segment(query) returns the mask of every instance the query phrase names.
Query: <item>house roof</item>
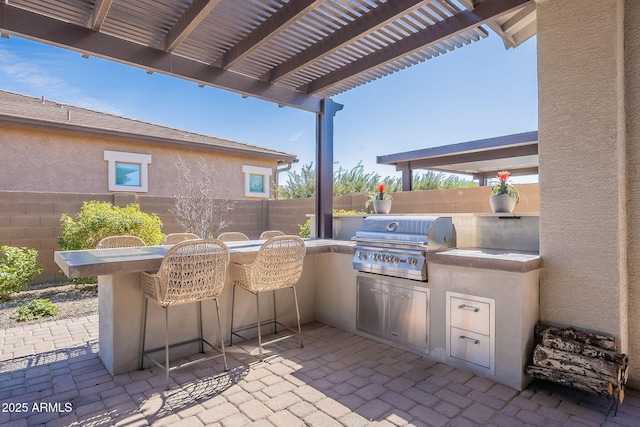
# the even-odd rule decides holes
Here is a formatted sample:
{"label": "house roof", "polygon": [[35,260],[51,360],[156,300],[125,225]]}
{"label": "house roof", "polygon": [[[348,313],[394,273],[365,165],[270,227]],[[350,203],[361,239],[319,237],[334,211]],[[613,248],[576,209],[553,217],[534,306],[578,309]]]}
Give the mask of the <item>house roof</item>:
{"label": "house roof", "polygon": [[79,107],[64,104],[50,100],[32,97],[0,90],[0,124],[18,125],[85,134],[179,147],[206,150],[273,159],[283,163],[291,163],[296,159],[296,155],[263,147],[200,134]]}
{"label": "house roof", "polygon": [[208,85],[315,112],[322,112],[321,100],[488,37],[487,26],[502,37],[508,47],[515,46],[535,34],[535,0],[529,0],[179,0],[12,0],[0,3],[0,34],[5,37],[15,35],[74,50],[85,56],[95,56],[190,80],[202,85]]}
{"label": "house roof", "polygon": [[509,170],[512,175],[526,175],[538,173],[538,131],[528,132],[460,143],[412,151],[385,155],[377,157],[377,163],[381,164],[394,165],[399,170],[427,169],[451,173],[472,175],[476,178],[484,178],[495,175],[498,170]]}

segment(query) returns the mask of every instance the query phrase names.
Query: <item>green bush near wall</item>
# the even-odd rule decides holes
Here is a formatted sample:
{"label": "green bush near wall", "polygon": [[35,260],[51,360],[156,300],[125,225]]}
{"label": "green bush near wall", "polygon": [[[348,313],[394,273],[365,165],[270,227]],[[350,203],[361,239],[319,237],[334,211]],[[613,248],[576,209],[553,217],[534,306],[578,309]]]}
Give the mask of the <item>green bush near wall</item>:
{"label": "green bush near wall", "polygon": [[[303,238],[307,237],[307,238],[311,236],[311,220],[309,217],[304,224],[298,224],[299,230],[299,236]],[[365,212],[358,211],[354,210],[342,210],[334,209],[332,214],[341,214],[345,215],[354,214],[365,214]]]}
{"label": "green bush near wall", "polygon": [[15,293],[21,292],[32,279],[42,271],[37,260],[38,252],[34,249],[21,248],[9,246],[2,246],[0,249],[0,300],[4,300],[8,299]]}
{"label": "green bush near wall", "polygon": [[62,214],[61,219],[63,231],[58,240],[60,247],[64,250],[94,249],[97,243],[105,237],[120,235],[133,235],[139,237],[148,245],[160,245],[164,237],[162,231],[162,222],[157,214],[148,214],[141,211],[139,204],[133,203],[123,207],[115,206],[107,202],[90,201],[84,203],[75,220],[68,215]]}

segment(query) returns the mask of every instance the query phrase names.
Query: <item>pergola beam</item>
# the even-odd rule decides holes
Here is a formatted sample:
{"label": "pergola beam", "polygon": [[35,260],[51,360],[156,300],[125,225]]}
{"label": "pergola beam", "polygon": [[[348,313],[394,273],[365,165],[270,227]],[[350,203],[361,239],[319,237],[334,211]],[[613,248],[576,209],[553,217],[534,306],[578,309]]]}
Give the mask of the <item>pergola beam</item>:
{"label": "pergola beam", "polygon": [[367,34],[373,32],[396,19],[401,15],[405,15],[425,4],[424,0],[389,0],[369,13],[360,17],[348,25],[341,28],[278,66],[274,67],[269,73],[267,79],[274,83],[279,81],[307,66],[311,63],[340,49]]}
{"label": "pergola beam", "polygon": [[89,21],[89,27],[99,32],[106,19],[109,10],[114,0],[97,0],[95,4],[94,8]]}
{"label": "pergola beam", "polygon": [[19,35],[37,41],[62,47],[141,68],[193,81],[198,83],[232,91],[242,94],[317,113],[321,111],[320,106],[321,98],[278,85],[271,84],[237,73],[229,71],[157,49],[145,46],[116,37],[25,10],[0,1],[0,32]]}
{"label": "pergola beam", "polygon": [[297,0],[289,2],[285,5],[277,12],[263,22],[253,31],[242,40],[229,49],[224,55],[221,66],[226,69],[233,67],[233,65],[247,57],[274,38],[282,28],[286,28],[313,9],[319,4],[324,2],[324,0]]}
{"label": "pergola beam", "polygon": [[164,43],[164,50],[171,53],[178,45],[192,33],[195,29],[217,5],[221,0],[194,0],[189,6],[185,12],[166,35]]}
{"label": "pergola beam", "polygon": [[467,10],[447,18],[414,34],[403,39],[321,77],[298,89],[310,94],[317,93],[329,87],[383,65],[400,59],[413,52],[423,49],[427,46],[443,41],[453,35],[476,28],[490,20],[518,8],[533,2],[533,0],[486,0],[471,11]]}
{"label": "pergola beam", "polygon": [[491,160],[536,155],[538,154],[538,145],[536,143],[527,145],[475,152],[446,156],[442,156],[424,159],[411,160],[410,165],[412,169],[423,169],[436,168],[443,165],[450,164],[462,164],[472,162],[487,161]]}

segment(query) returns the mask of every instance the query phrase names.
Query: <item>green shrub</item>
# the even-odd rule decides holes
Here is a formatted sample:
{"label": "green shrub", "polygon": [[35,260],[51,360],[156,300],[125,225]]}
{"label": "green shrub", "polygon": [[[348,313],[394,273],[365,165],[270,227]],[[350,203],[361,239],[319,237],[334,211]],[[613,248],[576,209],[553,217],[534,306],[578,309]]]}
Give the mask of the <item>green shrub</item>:
{"label": "green shrub", "polygon": [[36,299],[25,305],[18,308],[17,313],[16,320],[20,322],[34,320],[47,316],[54,316],[59,313],[59,308],[52,303],[49,299]]}
{"label": "green shrub", "polygon": [[34,249],[21,248],[9,246],[2,246],[0,249],[0,300],[5,300],[11,297],[15,293],[19,292],[24,289],[26,285],[32,281],[34,277],[42,271],[37,261],[38,252]]}
{"label": "green shrub", "polygon": [[84,203],[75,220],[68,215],[63,214],[61,220],[63,231],[58,240],[60,247],[65,250],[93,249],[102,238],[117,235],[132,235],[140,237],[148,245],[160,245],[164,236],[162,232],[162,222],[156,214],[148,214],[141,211],[139,204],[133,203],[123,207],[114,206],[107,202],[89,201]]}
{"label": "green shrub", "polygon": [[[307,237],[307,238],[311,236],[311,220],[309,217],[304,224],[298,224],[299,230],[299,236],[303,238]],[[352,210],[340,210],[334,209],[332,214],[365,214],[365,212],[358,211]]]}
{"label": "green shrub", "polygon": [[311,220],[309,217],[304,224],[298,224],[300,230],[299,232],[299,236],[303,238],[309,238],[311,235]]}

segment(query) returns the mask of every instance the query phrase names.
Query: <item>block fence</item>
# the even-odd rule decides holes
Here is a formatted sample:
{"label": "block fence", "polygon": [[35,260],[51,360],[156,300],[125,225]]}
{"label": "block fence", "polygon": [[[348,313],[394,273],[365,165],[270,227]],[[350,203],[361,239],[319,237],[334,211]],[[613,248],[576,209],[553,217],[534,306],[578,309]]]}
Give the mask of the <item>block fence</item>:
{"label": "block fence", "polygon": [[[33,281],[37,283],[66,280],[64,275],[53,261],[53,252],[59,250],[58,239],[62,231],[60,220],[62,213],[75,217],[85,201],[97,200],[124,206],[130,203],[139,203],[144,212],[157,213],[163,222],[164,234],[183,231],[169,210],[173,204],[173,198],[119,193],[107,194],[59,193],[22,192],[0,191],[0,244],[37,249],[43,272]],[[300,225],[307,220],[306,214],[314,213],[315,207],[314,199],[295,199],[291,200],[237,200],[232,202],[232,208],[225,217],[232,224],[223,231],[240,231],[255,239],[265,230],[277,229],[289,234],[298,234]],[[476,188],[420,191],[393,194],[392,214],[418,214],[477,213],[490,212],[488,199],[490,189],[483,187]],[[517,185],[521,192],[526,196],[517,208],[515,212],[539,212],[538,184]],[[334,209],[365,211],[366,194],[334,197]]]}

